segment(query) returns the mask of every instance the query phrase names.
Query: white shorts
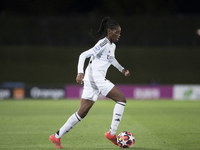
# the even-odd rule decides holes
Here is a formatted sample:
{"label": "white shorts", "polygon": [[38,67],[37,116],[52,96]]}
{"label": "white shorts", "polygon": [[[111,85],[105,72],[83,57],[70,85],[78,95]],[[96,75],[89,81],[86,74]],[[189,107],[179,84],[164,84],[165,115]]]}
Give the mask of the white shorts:
{"label": "white shorts", "polygon": [[98,80],[97,82],[91,81],[84,81],[84,84],[82,96],[81,98],[90,100],[95,101],[98,99],[99,94],[103,94],[101,95],[106,96],[111,90],[115,85],[111,82],[108,80],[104,79],[102,80]]}

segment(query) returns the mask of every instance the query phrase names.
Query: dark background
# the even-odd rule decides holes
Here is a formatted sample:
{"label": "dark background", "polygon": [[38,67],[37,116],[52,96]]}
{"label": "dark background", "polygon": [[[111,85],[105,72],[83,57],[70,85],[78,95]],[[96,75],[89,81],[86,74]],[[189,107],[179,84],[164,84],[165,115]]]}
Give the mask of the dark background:
{"label": "dark background", "polygon": [[88,34],[88,30],[92,29],[97,30],[101,21],[105,16],[109,16],[120,24],[122,30],[121,39],[117,44],[116,57],[122,65],[131,71],[131,78],[125,78],[119,73],[111,67],[108,73],[108,78],[115,83],[124,84],[122,83],[131,84],[162,84],[200,84],[200,60],[200,37],[197,30],[200,29],[200,2],[197,0],[183,1],[185,0],[41,0],[35,0],[31,1],[27,0],[0,0],[0,66],[1,70],[0,77],[0,83],[11,82],[22,82],[26,84],[75,84],[78,57],[80,53],[92,47],[97,42],[92,40]]}
{"label": "dark background", "polygon": [[189,0],[191,1],[183,0],[148,0],[150,1],[142,0],[83,0],[85,1],[79,0],[35,0],[31,1],[27,0],[1,0],[0,7],[0,11],[5,13],[8,15],[12,15],[35,16],[60,16],[71,15],[75,14],[78,15],[83,14],[87,15],[89,13],[93,13],[96,15],[105,15],[109,14],[130,16],[135,15],[153,15],[157,16],[162,15],[191,14],[192,15],[199,14],[200,12],[199,8],[200,2],[196,0]]}

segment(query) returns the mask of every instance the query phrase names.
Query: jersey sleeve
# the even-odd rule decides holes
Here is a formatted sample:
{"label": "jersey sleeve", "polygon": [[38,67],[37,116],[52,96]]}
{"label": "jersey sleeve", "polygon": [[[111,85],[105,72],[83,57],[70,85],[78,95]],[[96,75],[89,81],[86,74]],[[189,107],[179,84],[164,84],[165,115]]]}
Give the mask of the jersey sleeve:
{"label": "jersey sleeve", "polygon": [[93,48],[92,48],[88,50],[83,52],[83,53],[80,54],[78,64],[78,73],[84,73],[83,69],[84,67],[85,59],[91,57],[93,55],[95,55]]}
{"label": "jersey sleeve", "polygon": [[114,67],[116,67],[121,73],[122,71],[124,68],[125,67],[122,67],[116,59],[117,58],[114,58],[111,63]]}
{"label": "jersey sleeve", "polygon": [[106,44],[109,42],[107,40],[103,40],[103,41],[100,40],[93,48],[93,50],[96,56],[99,57],[100,57],[100,56],[103,52],[106,47]]}
{"label": "jersey sleeve", "polygon": [[80,54],[78,64],[78,73],[84,73],[84,69],[83,71],[84,67],[85,59],[90,57],[93,56],[97,57],[97,58],[101,57],[102,54],[106,46],[106,44],[109,42],[106,40],[102,40],[104,41],[99,40],[101,41],[98,41],[94,47]]}

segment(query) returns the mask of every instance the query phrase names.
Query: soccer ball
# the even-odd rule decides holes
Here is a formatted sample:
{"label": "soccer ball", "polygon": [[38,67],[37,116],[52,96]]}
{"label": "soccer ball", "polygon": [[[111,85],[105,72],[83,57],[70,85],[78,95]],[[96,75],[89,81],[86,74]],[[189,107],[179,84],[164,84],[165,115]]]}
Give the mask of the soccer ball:
{"label": "soccer ball", "polygon": [[117,138],[117,142],[118,146],[120,146],[122,148],[129,148],[133,146],[135,142],[135,140],[134,136],[131,132],[125,131],[124,131],[120,133]]}

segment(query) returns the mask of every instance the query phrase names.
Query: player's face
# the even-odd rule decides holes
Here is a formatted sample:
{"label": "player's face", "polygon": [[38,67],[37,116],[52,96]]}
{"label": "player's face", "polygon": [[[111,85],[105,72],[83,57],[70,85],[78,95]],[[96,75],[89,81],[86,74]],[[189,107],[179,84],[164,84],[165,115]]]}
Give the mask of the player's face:
{"label": "player's face", "polygon": [[122,27],[118,26],[116,27],[112,30],[110,30],[112,29],[108,30],[108,38],[112,44],[113,41],[114,42],[120,41],[119,40],[121,32],[121,28]]}

